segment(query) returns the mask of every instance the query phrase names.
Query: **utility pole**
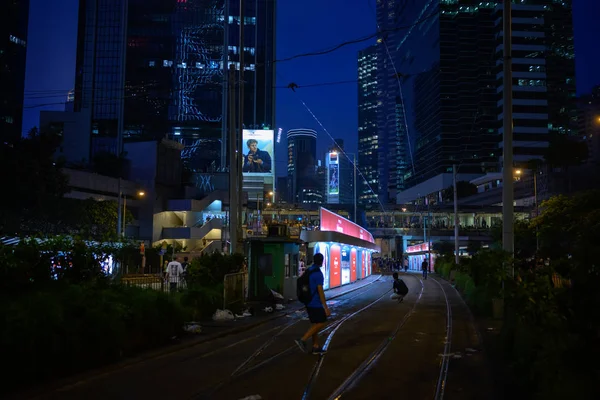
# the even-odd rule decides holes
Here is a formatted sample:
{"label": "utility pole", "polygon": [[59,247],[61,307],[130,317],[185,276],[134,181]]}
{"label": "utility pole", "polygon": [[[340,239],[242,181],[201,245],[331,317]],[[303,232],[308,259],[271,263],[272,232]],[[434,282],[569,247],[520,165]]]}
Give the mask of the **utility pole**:
{"label": "utility pole", "polygon": [[235,66],[232,62],[229,66],[228,90],[229,92],[229,133],[228,137],[229,147],[229,198],[230,202],[229,211],[229,226],[230,254],[234,254],[237,250],[238,234],[238,217],[237,208],[240,201],[238,190],[238,169],[242,167],[238,163],[238,147],[236,121],[237,116],[236,113]]}
{"label": "utility pole", "polygon": [[459,265],[459,225],[458,208],[457,177],[457,167],[455,163],[453,166],[453,193],[454,215],[454,232],[455,260],[455,264]]}
{"label": "utility pole", "polygon": [[[514,253],[514,192],[513,169],[513,133],[512,86],[512,27],[511,0],[504,0],[503,17],[503,105],[503,207],[503,250],[507,252],[512,256]],[[514,268],[511,273],[514,277]]]}
{"label": "utility pole", "polygon": [[[245,68],[244,64],[245,42],[244,36],[245,22],[245,0],[240,0],[239,3],[240,8],[239,17],[239,99],[238,97],[239,105],[238,115],[239,117],[238,123],[239,135],[237,145],[238,145],[236,163],[237,161],[237,190],[239,194],[239,200],[236,206],[238,240],[241,242],[242,234],[241,230],[242,218],[243,183],[242,167],[243,157],[242,152],[243,144],[242,144],[244,124],[244,98],[245,94],[244,89],[244,74]],[[243,251],[243,249],[238,249],[238,251]]]}
{"label": "utility pole", "polygon": [[122,180],[119,176],[118,183],[118,202],[117,228],[117,237],[120,238],[121,236],[121,229],[122,219],[125,219],[122,215]]}
{"label": "utility pole", "polygon": [[354,154],[353,157],[353,161],[354,171],[353,169],[354,177],[353,185],[354,195],[354,222],[357,223],[357,173],[356,158],[356,154]]}

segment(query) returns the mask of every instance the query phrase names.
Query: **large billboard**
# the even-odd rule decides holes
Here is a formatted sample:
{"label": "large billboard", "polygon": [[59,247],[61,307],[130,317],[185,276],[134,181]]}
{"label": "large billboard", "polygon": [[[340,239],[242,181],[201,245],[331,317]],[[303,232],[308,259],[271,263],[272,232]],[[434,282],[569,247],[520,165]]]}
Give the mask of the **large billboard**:
{"label": "large billboard", "polygon": [[242,147],[243,161],[242,170],[244,175],[259,176],[273,176],[275,171],[274,148],[274,130],[243,130],[243,140]]}
{"label": "large billboard", "polygon": [[339,194],[339,164],[330,164],[328,170],[328,193],[331,195]]}
{"label": "large billboard", "polygon": [[373,243],[375,243],[372,235],[367,230],[339,215],[321,207],[320,210],[320,231],[330,231],[339,232],[354,237]]}

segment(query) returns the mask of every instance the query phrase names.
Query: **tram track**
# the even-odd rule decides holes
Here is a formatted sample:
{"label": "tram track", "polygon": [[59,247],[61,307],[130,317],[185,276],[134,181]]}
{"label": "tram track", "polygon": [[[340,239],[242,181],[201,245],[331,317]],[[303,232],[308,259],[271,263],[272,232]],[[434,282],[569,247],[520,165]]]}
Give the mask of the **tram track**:
{"label": "tram track", "polygon": [[452,333],[453,329],[452,318],[452,308],[449,301],[448,296],[442,284],[434,278],[431,279],[441,288],[446,304],[446,338],[440,362],[440,369],[435,392],[434,399],[437,400],[442,400],[444,397],[447,381],[448,372],[450,361],[452,345]]}
{"label": "tram track", "polygon": [[[223,387],[234,380],[252,373],[280,358],[293,352],[298,347],[293,344],[269,357],[261,361],[256,362],[261,354],[279,338],[287,330],[301,321],[305,320],[305,318],[300,318],[281,327],[278,333],[273,336],[266,342],[254,351],[251,355],[235,368],[231,374],[206,390],[195,394],[190,398],[195,399],[209,399]],[[326,349],[335,334],[341,325],[349,319],[371,307],[383,298],[390,293],[391,289],[386,291],[373,301],[356,311],[339,319],[334,321],[322,329],[318,334],[323,334],[331,331],[325,342],[324,348]],[[341,299],[340,302],[347,302],[353,299],[364,295],[371,290],[380,287],[372,284],[379,282],[387,282],[383,274],[380,278],[362,287],[336,297],[336,299],[352,293],[350,297]],[[252,337],[244,339],[243,342],[248,342],[276,329],[272,329],[268,331],[260,333]],[[234,343],[229,347],[234,347]],[[219,350],[214,350],[213,354]],[[306,313],[303,309],[303,315]]]}
{"label": "tram track", "polygon": [[[417,299],[409,311],[398,322],[395,328],[386,339],[383,340],[380,344],[346,379],[328,398],[330,400],[338,399],[353,388],[372,367],[378,361],[382,354],[386,351],[401,329],[415,312],[416,308],[422,297],[424,289],[424,285],[422,280],[418,279],[421,285],[421,289],[417,297]],[[307,397],[303,397],[305,400]]]}

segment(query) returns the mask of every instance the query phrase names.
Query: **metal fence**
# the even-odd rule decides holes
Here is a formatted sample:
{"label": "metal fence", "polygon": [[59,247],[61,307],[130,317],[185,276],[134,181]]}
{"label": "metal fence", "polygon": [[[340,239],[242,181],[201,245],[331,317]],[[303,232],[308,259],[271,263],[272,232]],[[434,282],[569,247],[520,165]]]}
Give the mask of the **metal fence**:
{"label": "metal fence", "polygon": [[233,306],[239,306],[243,305],[247,295],[247,280],[248,274],[244,271],[239,273],[234,273],[225,275],[224,280],[224,300],[223,309],[229,309]]}
{"label": "metal fence", "polygon": [[166,292],[173,291],[180,291],[185,289],[186,285],[184,280],[180,279],[176,282],[166,282],[163,274],[129,274],[121,276],[121,283],[126,285],[152,289]]}

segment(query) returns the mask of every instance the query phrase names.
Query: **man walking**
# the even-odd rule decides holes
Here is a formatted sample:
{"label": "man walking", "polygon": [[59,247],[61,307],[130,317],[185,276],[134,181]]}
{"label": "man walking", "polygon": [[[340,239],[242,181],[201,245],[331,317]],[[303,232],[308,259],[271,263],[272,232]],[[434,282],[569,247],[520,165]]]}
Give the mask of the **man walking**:
{"label": "man walking", "polygon": [[302,338],[295,341],[298,346],[303,352],[307,352],[307,347],[306,343],[312,336],[312,354],[324,354],[325,350],[319,345],[318,338],[318,333],[324,326],[331,313],[327,305],[323,288],[324,278],[321,268],[325,257],[320,253],[314,254],[314,264],[305,271],[305,276],[308,276],[308,283],[311,298],[306,304],[307,311],[311,326]]}
{"label": "man walking", "polygon": [[177,257],[167,265],[166,281],[170,283],[170,291],[173,292],[177,291],[179,283],[182,281],[184,271],[178,257]]}
{"label": "man walking", "polygon": [[429,266],[427,261],[428,260],[424,259],[421,266],[423,275],[423,277],[426,281],[427,277],[428,271]]}

